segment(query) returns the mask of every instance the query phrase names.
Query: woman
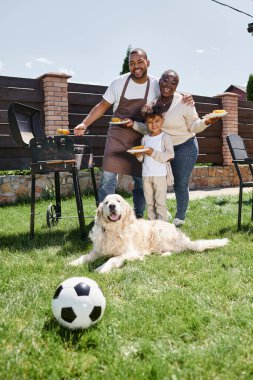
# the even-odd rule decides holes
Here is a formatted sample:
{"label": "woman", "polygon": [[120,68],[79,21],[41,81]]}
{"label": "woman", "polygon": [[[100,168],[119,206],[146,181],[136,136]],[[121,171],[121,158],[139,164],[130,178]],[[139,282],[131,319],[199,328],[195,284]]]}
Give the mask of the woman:
{"label": "woman", "polygon": [[182,95],[176,91],[179,81],[179,75],[173,70],[166,70],[162,75],[159,81],[160,95],[151,103],[163,107],[164,122],[162,130],[171,136],[173,143],[175,155],[174,160],[170,161],[174,178],[174,189],[176,197],[177,209],[173,223],[177,226],[184,224],[186,212],[189,201],[189,180],[190,176],[198,157],[198,143],[195,134],[203,131],[210,125],[215,123],[221,118],[203,119],[199,118],[194,106],[188,106],[182,102]]}

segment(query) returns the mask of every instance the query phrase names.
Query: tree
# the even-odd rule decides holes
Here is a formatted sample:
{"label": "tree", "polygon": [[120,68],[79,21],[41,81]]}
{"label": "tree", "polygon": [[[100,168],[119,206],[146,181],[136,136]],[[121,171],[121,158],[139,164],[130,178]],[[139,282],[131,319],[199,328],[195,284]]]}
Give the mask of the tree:
{"label": "tree", "polygon": [[247,95],[247,100],[249,101],[253,101],[253,74],[250,74],[249,77],[246,89]]}
{"label": "tree", "polygon": [[121,70],[120,75],[124,74],[129,72],[129,68],[128,59],[129,54],[132,48],[131,49],[131,45],[129,45],[127,49],[126,55],[122,66],[122,72]]}

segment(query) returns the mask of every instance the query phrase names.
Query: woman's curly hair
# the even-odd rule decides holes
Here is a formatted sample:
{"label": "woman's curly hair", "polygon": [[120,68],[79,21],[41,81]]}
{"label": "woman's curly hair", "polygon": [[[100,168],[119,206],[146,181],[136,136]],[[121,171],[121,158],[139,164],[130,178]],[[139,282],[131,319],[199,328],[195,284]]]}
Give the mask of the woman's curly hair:
{"label": "woman's curly hair", "polygon": [[161,117],[163,116],[162,107],[158,105],[147,104],[143,106],[141,110],[142,114],[145,119],[149,117],[161,116]]}

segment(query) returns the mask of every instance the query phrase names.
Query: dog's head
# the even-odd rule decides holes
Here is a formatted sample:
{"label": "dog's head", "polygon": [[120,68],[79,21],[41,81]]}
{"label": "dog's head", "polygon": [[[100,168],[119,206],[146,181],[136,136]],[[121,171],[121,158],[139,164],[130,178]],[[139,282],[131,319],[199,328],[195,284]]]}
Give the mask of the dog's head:
{"label": "dog's head", "polygon": [[99,204],[97,211],[96,218],[100,223],[105,224],[110,224],[123,223],[126,221],[129,225],[135,221],[135,217],[133,211],[131,207],[120,195],[116,194],[109,194],[104,200],[104,201]]}

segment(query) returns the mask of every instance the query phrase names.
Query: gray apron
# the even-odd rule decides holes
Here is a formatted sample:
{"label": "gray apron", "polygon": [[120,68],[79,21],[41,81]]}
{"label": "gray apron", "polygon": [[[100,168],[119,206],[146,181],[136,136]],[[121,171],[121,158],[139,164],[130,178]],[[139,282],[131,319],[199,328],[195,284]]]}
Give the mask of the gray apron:
{"label": "gray apron", "polygon": [[[134,156],[126,152],[129,149],[134,146],[140,145],[143,135],[131,128],[115,125],[111,125],[108,130],[104,153],[104,155],[102,167],[104,171],[120,174],[130,175],[140,177],[142,172],[142,165]],[[141,109],[147,102],[148,95],[150,84],[149,77],[148,80],[145,95],[143,99],[126,99],[124,96],[131,76],[130,74],[124,86],[120,99],[119,104],[112,117],[129,118],[135,121],[143,121],[143,117],[141,113]]]}

